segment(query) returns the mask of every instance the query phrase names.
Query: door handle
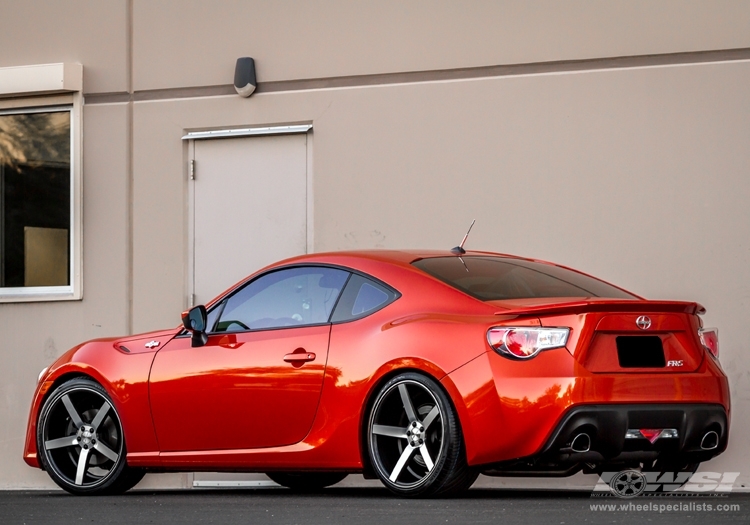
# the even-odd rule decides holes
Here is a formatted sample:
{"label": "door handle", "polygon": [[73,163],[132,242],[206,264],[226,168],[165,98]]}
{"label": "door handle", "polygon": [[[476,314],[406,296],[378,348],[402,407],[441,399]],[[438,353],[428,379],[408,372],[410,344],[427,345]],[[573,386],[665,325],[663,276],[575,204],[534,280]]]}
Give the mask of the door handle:
{"label": "door handle", "polygon": [[284,355],[284,361],[294,364],[301,364],[305,362],[313,361],[316,357],[316,353],[306,352],[296,352]]}

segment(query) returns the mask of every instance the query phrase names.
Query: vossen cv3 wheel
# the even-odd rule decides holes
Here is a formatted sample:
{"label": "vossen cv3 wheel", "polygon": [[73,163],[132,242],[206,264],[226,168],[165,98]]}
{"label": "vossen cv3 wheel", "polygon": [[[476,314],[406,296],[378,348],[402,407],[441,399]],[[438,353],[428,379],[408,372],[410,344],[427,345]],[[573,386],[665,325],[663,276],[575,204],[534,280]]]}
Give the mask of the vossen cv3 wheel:
{"label": "vossen cv3 wheel", "polygon": [[459,422],[449,398],[434,380],[417,373],[404,373],[391,379],[380,388],[372,405],[367,424],[367,442],[370,459],[376,473],[385,486],[394,493],[409,497],[420,497],[452,494],[467,489],[476,479],[478,473],[468,467]]}
{"label": "vossen cv3 wheel", "polygon": [[77,378],[66,382],[56,388],[44,403],[37,425],[37,449],[41,464],[56,484],[72,494],[81,495],[114,494],[124,492],[136,485],[144,475],[144,471],[127,467],[126,450],[121,422],[116,409],[106,391],[97,383],[89,379]]}

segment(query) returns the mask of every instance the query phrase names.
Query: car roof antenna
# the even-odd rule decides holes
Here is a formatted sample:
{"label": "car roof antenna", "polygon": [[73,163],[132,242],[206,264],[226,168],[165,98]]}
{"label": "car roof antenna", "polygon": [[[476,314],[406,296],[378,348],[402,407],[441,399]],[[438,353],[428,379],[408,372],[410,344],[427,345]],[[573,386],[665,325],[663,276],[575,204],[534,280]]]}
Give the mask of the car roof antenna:
{"label": "car roof antenna", "polygon": [[468,230],[460,244],[460,245],[455,247],[451,249],[451,252],[458,255],[462,255],[466,253],[466,252],[463,247],[474,224],[475,224],[476,220],[474,219],[471,224]]}

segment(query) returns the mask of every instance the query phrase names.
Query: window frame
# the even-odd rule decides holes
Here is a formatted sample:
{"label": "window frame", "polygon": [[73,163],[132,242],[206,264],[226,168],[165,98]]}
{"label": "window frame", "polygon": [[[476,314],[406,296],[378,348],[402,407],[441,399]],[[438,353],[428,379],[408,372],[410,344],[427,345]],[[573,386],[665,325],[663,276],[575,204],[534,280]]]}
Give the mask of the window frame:
{"label": "window frame", "polygon": [[82,209],[82,110],[83,100],[80,92],[70,94],[40,97],[29,97],[5,99],[0,98],[0,115],[42,113],[54,111],[68,111],[70,115],[70,209],[69,250],[69,284],[62,286],[0,287],[0,303],[42,302],[55,301],[80,300],[83,296],[82,273],[83,251],[82,236],[83,232]]}

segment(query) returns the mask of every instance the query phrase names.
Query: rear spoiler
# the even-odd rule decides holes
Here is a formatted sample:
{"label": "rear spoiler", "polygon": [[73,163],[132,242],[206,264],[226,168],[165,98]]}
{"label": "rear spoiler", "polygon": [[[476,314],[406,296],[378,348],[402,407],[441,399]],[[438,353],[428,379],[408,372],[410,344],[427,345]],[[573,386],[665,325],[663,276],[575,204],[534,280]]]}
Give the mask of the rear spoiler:
{"label": "rear spoiler", "polygon": [[635,312],[639,313],[646,312],[670,312],[702,315],[706,311],[703,306],[695,302],[671,301],[625,300],[603,300],[599,301],[583,300],[571,301],[573,302],[533,306],[496,311],[494,315],[515,315],[519,316],[534,315],[545,315],[578,314],[590,312]]}

